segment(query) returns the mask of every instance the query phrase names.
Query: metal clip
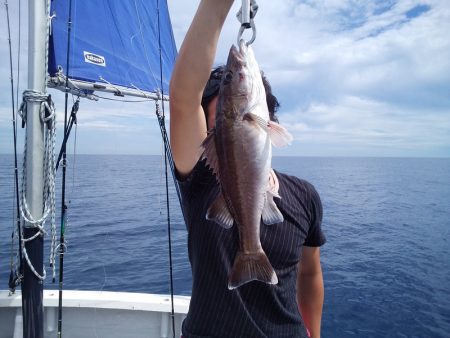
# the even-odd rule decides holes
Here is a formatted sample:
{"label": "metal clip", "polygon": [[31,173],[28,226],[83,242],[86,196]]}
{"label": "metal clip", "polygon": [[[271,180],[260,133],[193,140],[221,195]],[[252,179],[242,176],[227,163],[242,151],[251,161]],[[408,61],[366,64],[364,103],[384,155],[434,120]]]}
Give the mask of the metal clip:
{"label": "metal clip", "polygon": [[[254,42],[256,38],[256,28],[253,20],[250,20],[250,25],[252,29],[252,36],[250,40],[249,41],[245,41],[244,39],[246,45],[248,46]],[[237,41],[237,45],[239,45],[241,40],[243,40],[242,37],[243,33],[246,28],[243,26],[242,25],[239,31]]]}
{"label": "metal clip", "polygon": [[239,46],[243,34],[246,29],[252,28],[252,36],[250,40],[245,42],[247,46],[253,43],[256,37],[256,28],[253,20],[256,14],[258,9],[258,5],[257,5],[255,0],[242,0],[242,5],[240,9],[237,14],[237,17],[241,24],[238,34],[237,42]]}

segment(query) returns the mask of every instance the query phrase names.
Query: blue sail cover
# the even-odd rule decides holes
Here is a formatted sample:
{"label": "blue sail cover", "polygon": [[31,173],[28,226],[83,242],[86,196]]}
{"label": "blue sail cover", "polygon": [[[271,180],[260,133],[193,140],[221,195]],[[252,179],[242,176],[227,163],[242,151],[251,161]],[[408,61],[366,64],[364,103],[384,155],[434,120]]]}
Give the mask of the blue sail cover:
{"label": "blue sail cover", "polygon": [[67,49],[69,5],[72,1],[72,22],[70,48],[69,78],[88,82],[107,83],[130,88],[136,87],[145,92],[154,92],[161,90],[160,49],[159,40],[161,44],[162,74],[163,91],[165,95],[169,94],[168,85],[177,53],[175,44],[166,0],[53,0],[51,6],[51,13],[56,15],[52,22],[52,32],[50,38],[49,65],[49,72],[52,77],[58,72],[58,67],[62,68],[64,75],[67,75]]}

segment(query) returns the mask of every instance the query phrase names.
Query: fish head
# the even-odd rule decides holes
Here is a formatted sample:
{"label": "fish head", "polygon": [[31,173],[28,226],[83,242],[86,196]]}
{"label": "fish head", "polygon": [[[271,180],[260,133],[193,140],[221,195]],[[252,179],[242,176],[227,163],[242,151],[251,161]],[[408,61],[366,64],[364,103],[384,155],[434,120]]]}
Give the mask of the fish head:
{"label": "fish head", "polygon": [[219,94],[219,100],[222,110],[231,114],[235,118],[240,115],[244,115],[249,111],[249,107],[253,107],[261,100],[265,104],[265,93],[260,70],[251,46],[247,46],[242,39],[238,48],[233,45],[230,49],[224,73],[222,79]]}

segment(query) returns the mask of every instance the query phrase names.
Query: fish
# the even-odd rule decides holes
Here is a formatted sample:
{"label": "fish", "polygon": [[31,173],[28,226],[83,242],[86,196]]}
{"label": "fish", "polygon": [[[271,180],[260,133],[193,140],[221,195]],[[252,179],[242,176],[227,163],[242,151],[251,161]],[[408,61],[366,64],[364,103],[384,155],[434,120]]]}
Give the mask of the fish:
{"label": "fish", "polygon": [[251,46],[241,40],[238,48],[233,45],[230,50],[220,85],[217,104],[215,126],[210,130],[202,144],[202,159],[206,159],[206,163],[212,170],[220,186],[219,193],[206,211],[206,219],[213,221],[229,230],[235,223],[238,228],[239,238],[239,247],[229,274],[228,287],[231,290],[255,280],[270,284],[278,284],[278,278],[261,244],[260,237],[261,220],[266,226],[272,226],[283,221],[283,216],[274,201],[274,197],[280,197],[277,192],[271,190],[269,182],[272,154],[272,145],[283,146],[292,142],[292,136],[284,127],[270,120],[266,99],[266,94],[260,69]]}

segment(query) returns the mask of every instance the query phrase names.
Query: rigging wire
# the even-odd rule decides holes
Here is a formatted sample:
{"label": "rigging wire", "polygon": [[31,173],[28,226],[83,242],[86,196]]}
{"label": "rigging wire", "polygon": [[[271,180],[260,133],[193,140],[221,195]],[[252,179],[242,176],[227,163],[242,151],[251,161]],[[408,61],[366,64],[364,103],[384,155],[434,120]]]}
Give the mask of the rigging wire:
{"label": "rigging wire", "polygon": [[[22,246],[21,229],[21,224],[19,202],[18,168],[17,157],[17,133],[16,116],[17,116],[15,108],[19,105],[15,105],[14,89],[13,68],[12,52],[11,39],[10,26],[9,13],[9,9],[7,0],[5,0],[5,6],[7,19],[8,33],[9,50],[10,62],[10,76],[11,90],[12,112],[13,132],[14,154],[14,169],[15,187],[14,185],[15,192],[16,214],[16,220],[19,243],[19,275],[15,272],[11,263],[11,267],[10,282],[14,282],[10,287],[11,292],[14,292],[15,288],[20,282],[22,275],[23,270],[22,262],[23,260],[21,246]],[[14,238],[14,230],[12,236],[12,242]],[[20,10],[19,13],[20,16]]]}

